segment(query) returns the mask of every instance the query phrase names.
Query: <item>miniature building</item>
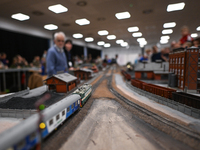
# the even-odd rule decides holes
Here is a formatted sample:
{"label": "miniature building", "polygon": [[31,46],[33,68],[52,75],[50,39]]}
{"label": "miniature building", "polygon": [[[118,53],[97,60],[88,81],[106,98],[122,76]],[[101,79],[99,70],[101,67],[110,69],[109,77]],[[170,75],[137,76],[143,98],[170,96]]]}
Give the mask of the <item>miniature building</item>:
{"label": "miniature building", "polygon": [[199,81],[198,73],[200,70],[200,62],[199,58],[200,53],[200,49],[195,47],[190,47],[192,48],[183,49],[179,48],[181,49],[172,50],[174,51],[169,55],[169,72],[174,73],[176,76],[177,74],[178,84],[178,88],[182,89],[182,90],[186,89],[187,90],[200,90],[199,83],[200,79]]}
{"label": "miniature building", "polygon": [[157,63],[151,62],[153,63],[139,63],[136,65],[134,71],[135,69],[135,78],[138,79],[152,79],[161,80],[163,75],[168,75],[169,71],[168,73],[168,69],[169,65],[168,62]]}
{"label": "miniature building", "polygon": [[75,69],[74,74],[77,78],[77,79],[81,79],[81,80],[85,79],[86,80],[90,78],[91,76],[92,78],[92,75],[93,71],[89,69],[82,68],[77,70],[76,71]]}
{"label": "miniature building", "polygon": [[60,74],[54,75],[50,77],[45,80],[47,85],[48,85],[49,90],[54,90],[59,93],[66,93],[66,92],[71,90],[77,86],[76,80],[78,79],[76,77],[71,75],[67,73],[64,73]]}

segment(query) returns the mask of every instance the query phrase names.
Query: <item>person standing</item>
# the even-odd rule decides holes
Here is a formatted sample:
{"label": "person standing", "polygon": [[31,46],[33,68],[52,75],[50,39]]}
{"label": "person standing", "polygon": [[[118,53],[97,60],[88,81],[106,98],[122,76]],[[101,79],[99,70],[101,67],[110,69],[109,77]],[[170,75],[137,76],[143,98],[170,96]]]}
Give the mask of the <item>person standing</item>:
{"label": "person standing", "polygon": [[48,50],[46,58],[47,71],[47,75],[50,76],[55,75],[53,74],[57,74],[57,72],[64,71],[64,72],[67,71],[68,68],[67,61],[65,54],[63,49],[65,40],[65,34],[62,32],[58,32],[54,34],[54,41],[55,45],[48,49]]}
{"label": "person standing", "polygon": [[66,59],[67,57],[67,63],[70,71],[71,69],[72,71],[74,64],[73,57],[71,53],[72,46],[73,48],[72,41],[70,40],[66,40],[65,43],[64,47],[65,51]]}

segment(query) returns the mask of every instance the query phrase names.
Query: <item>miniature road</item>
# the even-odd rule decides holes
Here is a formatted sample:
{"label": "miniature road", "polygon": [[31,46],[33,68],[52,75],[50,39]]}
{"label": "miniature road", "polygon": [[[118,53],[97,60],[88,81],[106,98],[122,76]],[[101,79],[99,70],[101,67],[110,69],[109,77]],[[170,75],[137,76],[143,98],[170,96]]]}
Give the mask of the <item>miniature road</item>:
{"label": "miniature road", "polygon": [[146,149],[151,150],[159,149],[157,150],[164,149],[180,149],[182,150],[187,149],[191,149],[191,148],[180,142],[176,140],[164,133],[154,128],[143,121],[137,118],[131,113],[122,107],[119,103],[114,100],[110,100],[105,98],[95,99],[90,109],[88,114],[75,131],[66,142],[60,149],[61,150],[69,149],[74,150],[93,150],[100,149],[119,150],[124,149],[128,150],[130,149],[141,150]]}

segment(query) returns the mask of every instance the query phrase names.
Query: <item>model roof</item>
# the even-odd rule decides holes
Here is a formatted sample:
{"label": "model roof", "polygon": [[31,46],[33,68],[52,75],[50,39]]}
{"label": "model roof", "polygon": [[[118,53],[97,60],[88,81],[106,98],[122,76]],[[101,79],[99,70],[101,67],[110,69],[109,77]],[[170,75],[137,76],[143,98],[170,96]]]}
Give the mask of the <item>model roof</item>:
{"label": "model roof", "polygon": [[73,81],[77,79],[78,78],[70,74],[66,73],[62,73],[62,74],[53,75],[50,77],[45,80],[47,80],[53,77],[57,78],[67,83]]}

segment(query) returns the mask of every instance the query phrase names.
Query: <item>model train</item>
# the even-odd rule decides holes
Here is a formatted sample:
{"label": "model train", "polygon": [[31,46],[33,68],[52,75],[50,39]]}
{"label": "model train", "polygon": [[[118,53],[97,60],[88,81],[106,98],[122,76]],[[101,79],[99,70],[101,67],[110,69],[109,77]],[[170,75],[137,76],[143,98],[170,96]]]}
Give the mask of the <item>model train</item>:
{"label": "model train", "polygon": [[163,97],[170,99],[175,101],[189,106],[195,108],[200,109],[200,97],[198,96],[197,96],[182,92],[178,92],[174,89],[169,88],[165,87],[163,87],[156,85],[144,82],[140,80],[134,79],[132,79],[131,82],[132,85],[138,88],[143,90],[160,96]]}
{"label": "model train", "polygon": [[125,77],[126,80],[131,80],[131,75],[124,70],[121,70],[121,74]]}
{"label": "model train", "polygon": [[[85,84],[83,86],[78,89],[86,89],[81,91],[79,94],[78,92],[66,97],[53,105],[45,109],[41,112],[43,117],[41,122],[40,120],[39,122],[40,118],[39,114],[37,114],[33,115],[10,129],[0,134],[0,150],[5,150],[9,149],[18,150],[26,150],[30,149],[34,147],[39,143],[40,139],[40,136],[43,140],[46,137],[70,116],[75,112],[86,102],[89,97],[91,93],[91,85]],[[39,129],[40,127],[40,131],[39,133]]]}

